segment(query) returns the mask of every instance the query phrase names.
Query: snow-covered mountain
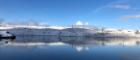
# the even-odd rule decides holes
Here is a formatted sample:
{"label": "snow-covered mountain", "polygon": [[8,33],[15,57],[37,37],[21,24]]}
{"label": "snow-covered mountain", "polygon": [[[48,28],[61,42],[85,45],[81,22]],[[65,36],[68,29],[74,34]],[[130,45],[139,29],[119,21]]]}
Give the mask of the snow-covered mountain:
{"label": "snow-covered mountain", "polygon": [[73,25],[69,27],[57,26],[45,26],[31,25],[32,26],[26,25],[6,25],[4,26],[0,26],[0,30],[4,30],[8,31],[13,34],[16,35],[48,35],[63,36],[85,36],[100,37],[140,37],[140,33],[139,30],[134,30],[118,29],[109,29],[105,28],[107,29],[102,28],[100,29],[95,27],[91,27],[80,25]]}

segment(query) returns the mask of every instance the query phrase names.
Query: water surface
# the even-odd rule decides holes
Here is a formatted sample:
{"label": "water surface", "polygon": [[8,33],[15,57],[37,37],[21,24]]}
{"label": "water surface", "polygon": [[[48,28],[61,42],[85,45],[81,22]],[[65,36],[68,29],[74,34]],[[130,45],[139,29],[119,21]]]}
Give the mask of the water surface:
{"label": "water surface", "polygon": [[18,36],[17,38],[13,40],[7,39],[1,39],[0,42],[0,60],[140,60],[140,39],[130,39],[124,38],[126,39],[112,38],[97,38],[79,37],[67,37],[49,36]]}

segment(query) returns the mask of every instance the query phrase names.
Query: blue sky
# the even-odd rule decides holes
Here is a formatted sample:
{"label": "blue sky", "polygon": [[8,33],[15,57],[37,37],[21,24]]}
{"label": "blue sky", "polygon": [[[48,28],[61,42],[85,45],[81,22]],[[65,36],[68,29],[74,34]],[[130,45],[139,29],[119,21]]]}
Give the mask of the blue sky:
{"label": "blue sky", "polygon": [[88,22],[90,26],[91,25],[92,25],[100,27],[117,28],[135,29],[140,29],[140,5],[139,7],[140,0],[0,0],[0,19],[4,19],[7,22],[24,22],[32,20],[33,21],[41,23],[45,23],[51,25],[71,25],[77,22],[77,21]]}

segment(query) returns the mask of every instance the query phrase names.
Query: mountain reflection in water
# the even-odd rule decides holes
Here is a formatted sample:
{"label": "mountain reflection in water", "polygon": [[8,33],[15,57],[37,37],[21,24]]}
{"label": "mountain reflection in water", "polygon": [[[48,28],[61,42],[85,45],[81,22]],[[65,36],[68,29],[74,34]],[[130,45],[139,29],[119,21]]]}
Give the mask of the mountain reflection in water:
{"label": "mountain reflection in water", "polygon": [[4,44],[8,46],[12,45],[13,46],[23,46],[21,45],[26,46],[26,45],[30,46],[45,45],[54,45],[52,44],[57,45],[62,45],[60,44],[64,45],[79,46],[84,46],[93,45],[97,46],[95,45],[105,46],[109,45],[111,46],[115,45],[126,46],[136,46],[140,45],[140,39],[138,38],[133,39],[135,38],[127,38],[129,39],[125,38],[93,38],[89,37],[91,38],[87,37],[66,37],[50,36],[27,36],[21,37],[23,36],[19,36],[14,40],[6,39],[2,39],[0,40],[2,44],[2,42],[5,41],[3,44],[4,46]]}
{"label": "mountain reflection in water", "polygon": [[[18,37],[14,40],[6,39],[1,39],[0,42],[0,53],[4,51],[5,52],[11,52],[9,53],[2,53],[5,54],[9,54],[11,56],[11,54],[16,54],[17,52],[22,54],[22,50],[24,51],[25,59],[22,60],[28,60],[28,58],[27,57],[26,55],[33,55],[31,54],[35,52],[28,51],[28,49],[33,49],[35,50],[42,48],[42,50],[36,51],[38,55],[39,54],[42,53],[40,56],[37,57],[40,58],[36,60],[47,60],[45,59],[54,60],[58,60],[56,59],[63,60],[82,60],[80,59],[89,60],[94,60],[92,59],[101,60],[107,59],[120,60],[140,60],[140,51],[139,53],[140,47],[140,39],[138,38],[104,38],[98,38],[80,37],[67,37],[49,36],[16,36]],[[12,58],[15,60],[19,58],[21,58],[21,56],[16,55],[13,57]],[[9,60],[9,59],[5,57],[1,54],[0,55],[0,59],[5,59]],[[46,55],[46,53],[43,53],[41,51],[48,52],[46,51],[53,52],[52,55],[50,53]],[[35,57],[34,54],[33,56],[29,56],[30,58],[29,60],[32,59],[36,58]],[[16,50],[15,53],[10,53],[14,50]],[[81,54],[80,55],[75,52],[81,52]],[[60,56],[61,55],[66,55],[66,57]],[[98,55],[96,55],[94,57],[94,53]],[[53,58],[49,56],[54,56],[54,58]],[[90,51],[86,53],[85,51]],[[45,55],[49,57],[42,56]],[[18,50],[23,49],[20,51]],[[111,55],[114,54],[114,56]],[[75,56],[70,56],[73,55]],[[44,50],[45,49],[47,50]],[[39,52],[41,53],[38,53]]]}

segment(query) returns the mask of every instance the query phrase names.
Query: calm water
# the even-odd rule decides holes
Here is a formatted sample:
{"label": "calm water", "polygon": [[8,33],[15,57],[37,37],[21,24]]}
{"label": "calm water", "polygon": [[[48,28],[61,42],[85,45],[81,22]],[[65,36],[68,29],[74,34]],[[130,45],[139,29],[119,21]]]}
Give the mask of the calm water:
{"label": "calm water", "polygon": [[18,36],[15,40],[1,39],[0,42],[0,60],[140,60],[140,39],[130,39],[108,38],[94,38],[76,37],[65,37],[47,36]]}

